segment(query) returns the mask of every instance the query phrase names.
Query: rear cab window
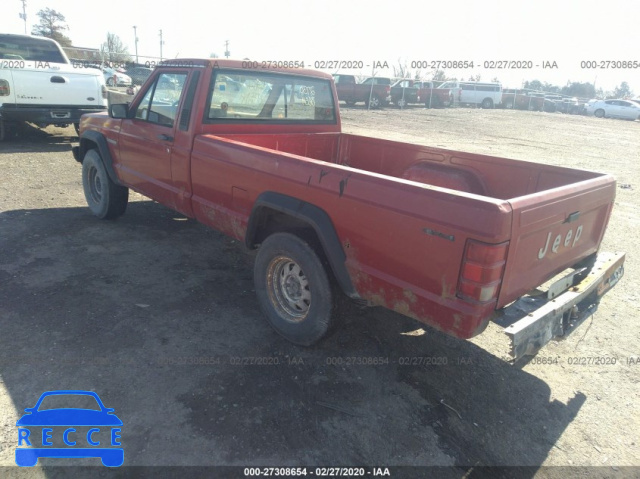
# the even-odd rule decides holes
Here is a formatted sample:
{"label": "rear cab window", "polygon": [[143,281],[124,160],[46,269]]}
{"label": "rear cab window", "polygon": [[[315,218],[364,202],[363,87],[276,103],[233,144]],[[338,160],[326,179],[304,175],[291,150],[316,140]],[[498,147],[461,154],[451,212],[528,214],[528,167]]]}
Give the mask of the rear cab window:
{"label": "rear cab window", "polygon": [[32,38],[26,36],[0,35],[0,59],[6,59],[54,63],[67,64],[69,63],[64,54],[54,42],[46,39]]}
{"label": "rear cab window", "polygon": [[263,72],[219,70],[215,73],[210,88],[204,123],[234,122],[321,123],[336,123],[335,108],[330,80],[324,79],[276,73]]}

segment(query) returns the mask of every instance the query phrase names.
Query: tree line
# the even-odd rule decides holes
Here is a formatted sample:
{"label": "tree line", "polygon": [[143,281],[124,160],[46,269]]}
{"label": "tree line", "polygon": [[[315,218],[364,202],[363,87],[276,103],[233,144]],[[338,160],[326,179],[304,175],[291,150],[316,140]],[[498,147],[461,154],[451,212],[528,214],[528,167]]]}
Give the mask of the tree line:
{"label": "tree line", "polygon": [[[65,34],[69,29],[64,15],[56,10],[47,7],[38,11],[36,14],[40,21],[32,28],[32,34],[35,35],[50,38],[56,41],[63,47],[73,47],[71,39]],[[116,34],[107,33],[106,41],[101,44],[100,49],[100,60],[108,62],[130,62],[132,59],[127,47]]]}

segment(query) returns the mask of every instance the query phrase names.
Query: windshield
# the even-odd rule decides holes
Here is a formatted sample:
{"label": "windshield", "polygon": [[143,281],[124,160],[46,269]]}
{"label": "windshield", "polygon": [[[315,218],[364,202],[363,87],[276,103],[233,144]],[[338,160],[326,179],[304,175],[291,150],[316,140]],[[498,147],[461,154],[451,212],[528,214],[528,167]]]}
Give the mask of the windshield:
{"label": "windshield", "polygon": [[44,398],[38,409],[40,411],[55,409],[68,408],[95,410],[101,411],[101,409],[95,398],[89,395],[69,394],[61,394],[59,395],[51,395]]}
{"label": "windshield", "polygon": [[208,120],[224,119],[225,121],[250,120],[254,121],[333,122],[336,118],[330,80],[282,74],[250,72],[221,71],[216,74],[209,96],[209,107]]}
{"label": "windshield", "polygon": [[27,61],[34,61],[54,63],[63,63],[67,65],[68,61],[58,46],[54,42],[47,39],[34,38],[26,36],[10,35],[0,35],[0,59],[21,59]]}

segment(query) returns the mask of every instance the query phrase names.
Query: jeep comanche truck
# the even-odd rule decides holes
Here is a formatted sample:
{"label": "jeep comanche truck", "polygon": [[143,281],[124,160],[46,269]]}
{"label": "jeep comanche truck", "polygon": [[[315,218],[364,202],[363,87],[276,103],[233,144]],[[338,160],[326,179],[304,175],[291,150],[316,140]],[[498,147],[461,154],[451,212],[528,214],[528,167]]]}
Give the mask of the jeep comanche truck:
{"label": "jeep comanche truck", "polygon": [[616,183],[610,175],[342,133],[336,89],[330,74],[300,69],[245,69],[239,60],[170,60],[160,64],[130,104],[112,104],[107,112],[82,116],[79,143],[72,151],[82,166],[83,187],[90,209],[98,218],[113,219],[125,213],[130,188],[224,233],[257,251],[253,275],[258,303],[274,329],[295,344],[310,345],[324,337],[334,320],[334,301],[341,292],[368,305],[382,306],[463,339],[479,334],[491,319],[502,322],[512,342],[512,359],[534,354],[547,342],[571,329],[623,275],[624,254],[598,252],[614,202]]}
{"label": "jeep comanche truck", "polygon": [[352,106],[359,102],[363,102],[370,108],[378,108],[382,106],[386,106],[391,100],[390,91],[390,80],[383,84],[371,81],[367,84],[357,83],[354,75],[335,74],[334,79],[339,100],[345,102],[348,106]]}

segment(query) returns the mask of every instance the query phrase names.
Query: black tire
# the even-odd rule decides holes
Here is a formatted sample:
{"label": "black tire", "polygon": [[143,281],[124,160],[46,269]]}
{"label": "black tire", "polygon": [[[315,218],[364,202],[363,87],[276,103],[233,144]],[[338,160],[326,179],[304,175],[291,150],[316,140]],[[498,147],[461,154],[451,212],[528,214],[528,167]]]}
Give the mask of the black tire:
{"label": "black tire", "polygon": [[489,98],[486,98],[482,101],[481,106],[484,109],[492,109],[494,106],[493,100]]}
{"label": "black tire", "polygon": [[401,97],[395,101],[396,106],[401,109],[402,109],[406,108],[407,104],[407,100],[406,99]]}
{"label": "black tire", "polygon": [[85,154],[82,164],[82,178],[85,197],[89,207],[93,214],[102,219],[114,219],[124,214],[127,206],[129,190],[125,187],[116,185],[109,177],[99,153],[94,148]]}
{"label": "black tire", "polygon": [[0,119],[0,142],[1,142],[5,141],[8,137],[9,136],[8,131],[9,128],[6,122],[1,118]]}
{"label": "black tire", "polygon": [[76,134],[80,135],[79,134],[79,123],[74,123],[73,125],[76,132]]}
{"label": "black tire", "polygon": [[594,116],[598,118],[604,118],[605,116],[605,112],[603,109],[599,109],[594,112]]}
{"label": "black tire", "polygon": [[334,300],[330,278],[319,256],[307,242],[294,234],[282,232],[273,234],[262,243],[257,254],[254,267],[254,282],[259,305],[274,329],[281,335],[294,344],[309,346],[317,342],[331,329]]}
{"label": "black tire", "polygon": [[382,103],[382,102],[378,96],[374,95],[373,95],[370,100],[367,100],[367,107],[371,109],[376,109],[381,107]]}

